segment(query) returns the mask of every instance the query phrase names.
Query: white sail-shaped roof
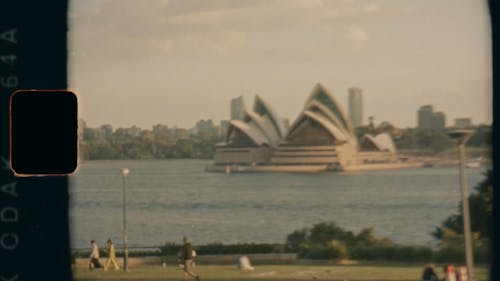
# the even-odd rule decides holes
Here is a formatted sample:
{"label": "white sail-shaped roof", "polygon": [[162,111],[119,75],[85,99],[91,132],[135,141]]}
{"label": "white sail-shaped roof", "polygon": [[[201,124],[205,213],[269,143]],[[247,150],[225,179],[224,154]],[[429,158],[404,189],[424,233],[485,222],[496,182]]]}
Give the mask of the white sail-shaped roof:
{"label": "white sail-shaped roof", "polygon": [[307,110],[306,112],[305,110],[305,115],[310,118],[322,125],[332,136],[333,138],[339,142],[343,142],[347,141],[347,139],[344,133],[340,130],[325,117],[323,115]]}
{"label": "white sail-shaped roof", "polygon": [[350,140],[343,131],[336,126],[326,115],[321,112],[316,112],[312,110],[306,110],[301,112],[299,116],[290,127],[289,132],[288,130],[287,138],[295,133],[295,130],[300,127],[300,125],[304,122],[309,118],[315,121],[321,125],[326,131],[328,131],[333,138],[342,141],[348,141]]}
{"label": "white sail-shaped roof", "polygon": [[274,127],[274,130],[277,134],[280,140],[284,137],[284,130],[283,125],[275,111],[271,106],[269,103],[268,103],[258,95],[256,95],[255,98],[253,110],[255,112],[262,116],[268,116],[269,119]]}
{"label": "white sail-shaped roof", "polygon": [[327,118],[348,138],[348,141],[355,145],[357,145],[357,139],[355,135],[350,131],[344,127],[340,120],[337,117],[328,107],[321,103],[316,100],[312,100],[306,107],[307,109],[315,112],[319,112]]}
{"label": "white sail-shaped roof", "polygon": [[388,133],[382,133],[375,136],[374,139],[379,146],[380,147],[384,150],[391,152],[395,152],[396,150],[395,144],[394,143],[391,137]]}
{"label": "white sail-shaped roof", "polygon": [[252,111],[245,110],[245,120],[250,120],[247,122],[251,123],[255,123],[255,124],[261,132],[261,133],[265,135],[267,139],[269,144],[276,144],[280,141],[280,137],[275,129],[275,127],[272,121],[268,115],[261,116],[258,114]]}
{"label": "white sail-shaped roof", "polygon": [[293,124],[291,125],[286,137],[282,123],[273,109],[270,105],[257,95],[255,98],[253,111],[245,110],[245,115],[241,121],[235,120],[230,121],[230,127],[226,136],[226,143],[229,143],[233,130],[236,129],[245,135],[256,145],[268,145],[274,147],[278,145],[282,140],[286,139],[290,141],[296,138],[297,134],[303,134],[296,130],[301,126],[307,126],[305,122],[314,121],[314,127],[317,123],[324,131],[325,137],[330,135],[333,141],[339,143],[348,143],[354,146],[358,145],[357,139],[353,132],[351,125],[342,108],[333,97],[321,84],[317,84],[309,95],[303,110]]}
{"label": "white sail-shaped roof", "polygon": [[395,145],[392,139],[389,134],[385,133],[382,133],[375,136],[375,137],[369,134],[365,134],[362,139],[362,143],[366,141],[368,141],[375,146],[378,150],[383,151],[395,152],[396,150]]}
{"label": "white sail-shaped roof", "polygon": [[313,89],[306,102],[304,108],[306,110],[311,101],[315,100],[329,108],[329,109],[337,118],[340,122],[343,127],[348,131],[352,133],[353,131],[352,127],[349,120],[340,105],[335,99],[329,92],[328,90],[319,83],[318,82]]}
{"label": "white sail-shaped roof", "polygon": [[347,142],[355,147],[358,144],[357,139],[353,132],[349,122],[341,107],[337,103],[333,97],[319,84],[317,84],[309,96],[303,110],[297,119],[293,122],[287,135],[287,138],[292,135],[297,128],[305,121],[306,116],[316,121],[338,141],[343,142]]}
{"label": "white sail-shaped roof", "polygon": [[236,129],[247,136],[254,144],[258,146],[266,144],[269,144],[267,138],[262,132],[257,125],[253,122],[245,122],[238,120],[231,120],[226,139],[227,144],[230,140],[231,134],[234,129]]}
{"label": "white sail-shaped roof", "polygon": [[226,143],[229,144],[233,130],[236,129],[248,137],[254,144],[259,146],[262,145],[276,146],[282,139],[284,134],[282,125],[275,111],[263,99],[256,95],[253,111],[248,110],[244,110],[244,115],[242,120],[231,120],[230,125],[225,138]]}

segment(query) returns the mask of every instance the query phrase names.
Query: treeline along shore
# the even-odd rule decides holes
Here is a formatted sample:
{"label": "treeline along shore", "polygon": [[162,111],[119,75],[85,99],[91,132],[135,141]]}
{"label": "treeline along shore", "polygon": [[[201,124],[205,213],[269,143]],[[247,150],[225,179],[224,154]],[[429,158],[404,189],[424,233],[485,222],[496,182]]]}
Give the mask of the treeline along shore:
{"label": "treeline along shore", "polygon": [[[144,159],[178,159],[183,158],[210,159],[214,156],[215,145],[224,140],[225,132],[218,126],[213,126],[203,130],[194,128],[192,129],[174,128],[159,124],[154,126],[150,129],[144,129],[134,126],[127,128],[114,128],[110,125],[102,125],[95,128],[87,127],[82,119],[80,125],[80,156],[82,160]],[[400,129],[368,126],[356,128],[356,133],[359,137],[367,133],[387,132],[391,134],[397,149],[400,153],[420,157],[438,157],[456,159],[454,142],[446,135],[445,131],[422,130],[413,128]],[[487,125],[474,126],[475,133],[467,143],[467,152],[470,157],[481,157],[488,158],[491,153],[491,126]]]}

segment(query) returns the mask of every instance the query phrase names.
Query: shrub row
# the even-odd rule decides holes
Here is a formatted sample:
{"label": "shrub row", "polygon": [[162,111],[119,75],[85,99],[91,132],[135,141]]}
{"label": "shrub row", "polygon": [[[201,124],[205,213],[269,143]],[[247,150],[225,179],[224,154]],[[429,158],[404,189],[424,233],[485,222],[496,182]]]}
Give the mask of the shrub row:
{"label": "shrub row", "polygon": [[[268,253],[283,253],[285,248],[283,244],[268,244],[264,243],[256,244],[252,243],[232,244],[228,244],[226,245],[218,243],[196,246],[194,248],[199,255],[208,255],[231,254],[245,254]],[[167,243],[160,249],[162,256],[176,255],[179,250],[181,246],[177,244],[173,243]]]}
{"label": "shrub row", "polygon": [[[456,263],[465,262],[465,251],[463,246],[448,246],[435,250],[430,247],[422,246],[403,246],[399,245],[377,246],[355,246],[347,249],[346,254],[342,248],[319,245],[315,244],[306,248],[302,248],[299,252],[299,258],[312,259],[325,259],[348,258],[356,260],[373,261],[418,262],[452,262]],[[490,254],[490,249],[487,247],[479,247],[474,249],[474,260],[478,263],[488,263],[491,261]]]}
{"label": "shrub row", "polygon": [[416,246],[408,246],[393,245],[389,246],[365,246],[367,247],[360,246],[352,248],[350,258],[355,259],[366,260],[371,261],[375,260],[380,261],[391,261],[414,262],[422,262],[431,261],[433,256],[433,251],[430,247]]}
{"label": "shrub row", "polygon": [[[448,246],[435,250],[429,247],[423,246],[404,246],[398,245],[376,246],[359,245],[347,248],[341,243],[325,245],[319,244],[313,244],[301,247],[298,253],[299,259],[314,259],[319,260],[348,258],[356,260],[369,261],[386,261],[409,262],[451,262],[456,263],[465,262],[465,251],[463,246]],[[227,245],[219,244],[213,244],[194,246],[199,255],[238,254],[250,254],[281,253],[285,252],[283,244],[257,244],[250,243],[246,244],[231,244]],[[159,250],[141,251],[129,251],[129,257],[158,256],[175,256],[180,248],[179,244],[168,243]],[[478,263],[489,263],[491,259],[489,247],[484,246],[474,248],[474,260]],[[86,258],[90,256],[90,251],[76,251],[72,253],[72,258]],[[99,251],[102,257],[108,256],[104,251]],[[124,256],[122,252],[117,252],[118,257]]]}

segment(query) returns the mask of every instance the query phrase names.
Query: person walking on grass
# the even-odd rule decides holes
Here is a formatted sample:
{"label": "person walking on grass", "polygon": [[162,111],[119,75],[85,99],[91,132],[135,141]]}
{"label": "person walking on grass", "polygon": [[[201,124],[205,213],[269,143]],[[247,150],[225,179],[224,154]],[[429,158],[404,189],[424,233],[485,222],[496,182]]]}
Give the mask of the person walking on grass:
{"label": "person walking on grass", "polygon": [[434,270],[434,265],[430,263],[428,264],[427,264],[423,271],[422,276],[422,281],[438,281],[438,279],[437,275]]}
{"label": "person walking on grass", "polygon": [[90,256],[89,268],[92,270],[95,268],[101,268],[102,266],[99,260],[99,249],[97,243],[96,244],[95,240],[91,240],[91,244],[92,248]]}
{"label": "person walking on grass", "polygon": [[108,239],[107,243],[108,247],[108,258],[104,266],[104,270],[106,271],[110,265],[112,263],[114,266],[115,270],[119,270],[119,267],[116,261],[115,247],[111,239]]}
{"label": "person walking on grass", "polygon": [[189,277],[194,277],[197,281],[201,280],[200,279],[199,275],[194,272],[193,269],[193,251],[192,246],[189,242],[187,236],[183,236],[183,244],[178,254],[179,260],[182,264],[183,266],[184,280],[187,281]]}

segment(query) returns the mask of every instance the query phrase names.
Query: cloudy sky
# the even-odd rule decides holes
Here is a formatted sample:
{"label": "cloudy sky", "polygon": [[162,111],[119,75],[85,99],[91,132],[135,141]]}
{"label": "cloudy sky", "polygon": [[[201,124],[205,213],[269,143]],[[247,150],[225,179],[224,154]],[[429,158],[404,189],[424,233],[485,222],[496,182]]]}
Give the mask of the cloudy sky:
{"label": "cloudy sky", "polygon": [[251,107],[254,95],[258,94],[273,105],[279,115],[292,121],[297,116],[313,86],[318,82],[322,83],[347,110],[347,89],[353,85],[363,89],[365,120],[374,115],[375,123],[388,121],[399,127],[412,127],[416,125],[416,112],[421,105],[432,104],[436,110],[445,112],[448,125],[453,125],[453,118],[470,117],[475,124],[491,122],[491,57],[489,16],[486,1],[454,0],[425,0],[417,1],[383,0],[378,1],[322,0],[143,0],[72,0],[70,4],[69,57],[70,87],[79,94],[81,117],[92,127],[107,124],[119,127],[136,125],[143,128],[158,124],[190,128],[200,119],[212,118],[216,123],[229,117],[229,100],[243,94],[247,107]]}

